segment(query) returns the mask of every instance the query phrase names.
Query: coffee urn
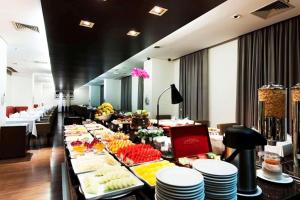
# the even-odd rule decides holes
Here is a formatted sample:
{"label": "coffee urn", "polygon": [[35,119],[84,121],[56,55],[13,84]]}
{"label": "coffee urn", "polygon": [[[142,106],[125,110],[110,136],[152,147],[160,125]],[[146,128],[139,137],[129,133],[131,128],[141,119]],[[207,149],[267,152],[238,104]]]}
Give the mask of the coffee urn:
{"label": "coffee urn", "polygon": [[233,153],[228,157],[227,157],[225,161],[229,162],[235,165],[238,169],[238,194],[251,194],[255,196],[255,194],[260,195],[257,193],[256,172],[256,146],[265,145],[268,143],[264,136],[252,129],[244,127],[234,127],[226,129],[224,138],[223,142],[226,147],[233,148],[235,149]]}
{"label": "coffee urn", "polygon": [[291,125],[293,145],[293,151],[294,165],[297,166],[298,166],[298,159],[300,159],[300,83],[299,83],[292,87],[291,88],[290,92],[291,96],[290,98],[291,106],[291,120],[290,118]]}
{"label": "coffee urn", "polygon": [[269,85],[265,85],[258,89],[258,129],[261,134],[267,139],[269,145],[276,145],[276,141],[285,141],[287,136],[286,135],[286,107],[287,91],[282,85],[270,84]]}

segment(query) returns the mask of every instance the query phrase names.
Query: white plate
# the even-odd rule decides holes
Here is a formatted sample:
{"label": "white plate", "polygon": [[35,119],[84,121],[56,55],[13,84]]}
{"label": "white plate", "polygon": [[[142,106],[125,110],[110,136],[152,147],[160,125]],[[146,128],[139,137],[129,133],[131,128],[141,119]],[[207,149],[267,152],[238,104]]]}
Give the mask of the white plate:
{"label": "white plate", "polygon": [[264,176],[263,177],[263,173],[262,169],[258,169],[256,172],[257,176],[258,177],[264,180],[275,183],[282,184],[288,184],[293,182],[293,180],[288,174],[282,173],[282,177],[281,179],[277,180],[270,179]]}
{"label": "white plate", "polygon": [[173,192],[184,193],[188,193],[192,192],[197,191],[202,188],[204,187],[204,183],[200,184],[195,187],[178,187],[166,185],[158,181],[157,182],[157,186]]}
{"label": "white plate", "polygon": [[156,187],[156,192],[165,196],[167,196],[177,198],[182,198],[187,199],[185,198],[191,199],[191,198],[195,199],[193,198],[198,198],[204,195],[204,188],[201,189],[203,190],[199,190],[193,193],[190,193],[182,194],[174,192],[170,192],[162,188],[158,187]]}
{"label": "white plate", "polygon": [[202,183],[204,179],[203,178],[202,174],[195,170],[187,168],[181,167],[169,167],[163,169],[158,172],[157,171],[156,178],[162,183],[177,187],[189,187],[198,185]]}
{"label": "white plate", "polygon": [[[96,199],[112,197],[130,192],[137,189],[142,188],[144,184],[135,176],[129,171],[127,172],[131,174],[131,175],[136,181],[137,184],[128,188],[121,189],[113,191],[105,192],[104,190],[104,186],[103,184],[99,184],[97,194],[91,194],[87,193],[82,185],[85,178],[85,177],[90,176],[95,176],[95,172],[91,172],[77,175],[80,183],[81,188],[86,199],[89,200],[96,200]],[[98,177],[94,178],[97,179],[97,178]]]}
{"label": "white plate", "polygon": [[175,194],[179,196],[186,195],[190,195],[188,196],[199,194],[200,191],[200,193],[204,192],[204,187],[200,187],[195,190],[189,190],[185,191],[179,190],[170,190],[166,188],[161,186],[162,185],[158,185],[154,188],[163,192],[164,192],[172,194]]}
{"label": "white plate", "polygon": [[230,183],[237,182],[237,176],[229,179],[214,178],[212,178],[205,176],[204,177],[205,182],[208,182],[206,181],[211,182],[226,183]]}
{"label": "white plate", "polygon": [[205,194],[204,193],[193,197],[178,197],[165,194],[158,192],[156,192],[156,194],[159,199],[170,200],[184,200],[182,199],[191,200],[199,200],[204,198]]}
{"label": "white plate", "polygon": [[194,169],[204,173],[213,175],[218,176],[230,176],[234,174],[237,174],[238,170],[235,166],[227,162],[218,160],[206,159],[197,159],[199,160],[195,160],[192,165]]}

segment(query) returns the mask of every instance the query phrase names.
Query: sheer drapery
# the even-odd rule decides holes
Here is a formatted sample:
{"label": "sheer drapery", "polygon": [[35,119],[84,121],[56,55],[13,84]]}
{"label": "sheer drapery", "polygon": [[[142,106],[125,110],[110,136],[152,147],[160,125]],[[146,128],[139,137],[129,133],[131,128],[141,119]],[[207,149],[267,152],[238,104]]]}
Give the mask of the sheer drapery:
{"label": "sheer drapery", "polygon": [[181,93],[183,97],[183,102],[179,105],[180,111],[180,117],[188,117],[193,120],[208,120],[208,51],[209,50],[205,49],[200,51],[184,56],[180,58],[180,83],[179,88]]}

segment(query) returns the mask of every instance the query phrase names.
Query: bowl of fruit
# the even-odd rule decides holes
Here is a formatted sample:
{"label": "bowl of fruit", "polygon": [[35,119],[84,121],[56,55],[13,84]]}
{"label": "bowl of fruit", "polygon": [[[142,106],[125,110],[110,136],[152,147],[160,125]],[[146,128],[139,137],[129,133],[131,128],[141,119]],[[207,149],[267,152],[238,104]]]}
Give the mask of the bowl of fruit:
{"label": "bowl of fruit", "polygon": [[114,112],[114,110],[113,106],[109,103],[105,102],[106,103],[103,103],[99,106],[98,106],[96,110],[95,119],[102,120],[102,121],[106,121],[110,120],[111,117]]}

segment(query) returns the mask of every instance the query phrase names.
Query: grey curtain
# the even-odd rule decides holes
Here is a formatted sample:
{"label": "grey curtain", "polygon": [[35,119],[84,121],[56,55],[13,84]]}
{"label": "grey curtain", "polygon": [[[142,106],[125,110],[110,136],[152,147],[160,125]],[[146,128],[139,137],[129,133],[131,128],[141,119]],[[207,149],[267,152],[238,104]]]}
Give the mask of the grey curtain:
{"label": "grey curtain", "polygon": [[100,103],[101,105],[104,101],[104,85],[100,85]]}
{"label": "grey curtain", "polygon": [[129,76],[121,79],[121,110],[125,112],[128,112],[132,110],[132,78],[133,77]]}
{"label": "grey curtain", "polygon": [[209,50],[205,49],[200,51],[184,56],[180,58],[180,83],[179,88],[181,93],[183,97],[183,102],[179,105],[180,111],[180,117],[188,117],[193,120],[208,120],[208,59],[208,51]]}
{"label": "grey curtain", "polygon": [[238,72],[237,95],[237,122],[245,125],[249,127],[257,127],[258,115],[258,104],[257,89],[265,84],[274,83],[282,84],[286,87],[290,87],[300,81],[300,16],[288,20],[250,33],[239,37],[238,42]]}
{"label": "grey curtain", "polygon": [[138,109],[142,110],[143,108],[143,101],[144,85],[144,79],[140,77],[139,76],[138,83]]}

